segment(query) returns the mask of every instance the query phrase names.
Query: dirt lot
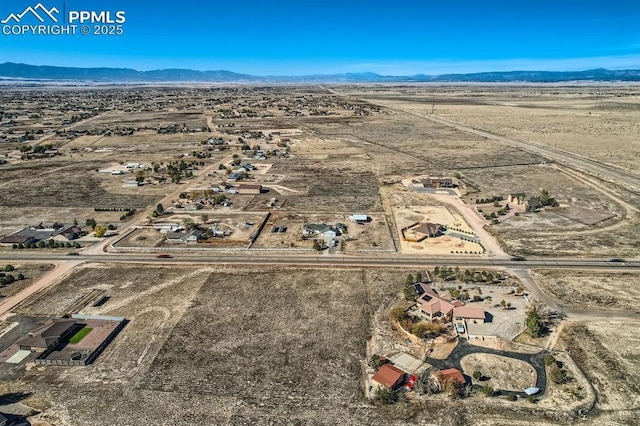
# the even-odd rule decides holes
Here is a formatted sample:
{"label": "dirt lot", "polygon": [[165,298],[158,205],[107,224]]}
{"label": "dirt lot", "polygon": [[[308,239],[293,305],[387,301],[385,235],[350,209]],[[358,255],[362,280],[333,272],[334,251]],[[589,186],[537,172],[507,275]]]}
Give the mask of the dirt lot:
{"label": "dirt lot", "polygon": [[633,424],[630,419],[638,420],[636,415],[640,405],[640,391],[638,378],[640,374],[640,342],[637,333],[632,332],[640,327],[640,323],[636,320],[612,321],[605,322],[577,323],[565,328],[560,340],[563,347],[570,351],[572,357],[584,372],[593,384],[598,395],[597,407],[605,417],[614,416],[627,420],[617,424]]}
{"label": "dirt lot", "polygon": [[515,391],[519,392],[536,384],[537,375],[533,367],[526,362],[507,357],[485,354],[473,354],[465,357],[460,361],[465,374],[471,377],[475,371],[480,371],[484,377],[480,383],[484,385],[488,385],[496,389]]}
{"label": "dirt lot", "polygon": [[142,229],[137,229],[130,233],[123,239],[116,244],[117,247],[158,247],[164,240],[166,236],[154,229],[146,228],[140,228]]}
{"label": "dirt lot", "polygon": [[537,270],[530,273],[540,287],[557,299],[566,304],[583,308],[593,307],[634,312],[640,312],[640,274],[628,272],[574,271]]}
{"label": "dirt lot", "polygon": [[26,279],[19,281],[15,281],[11,284],[0,286],[0,299],[12,296],[16,294],[32,284],[42,276],[52,269],[54,265],[44,264],[39,265],[30,263],[26,264],[10,263],[16,270],[9,272],[3,272],[6,265],[0,263],[0,272],[13,275],[17,279],[18,274],[22,274]]}

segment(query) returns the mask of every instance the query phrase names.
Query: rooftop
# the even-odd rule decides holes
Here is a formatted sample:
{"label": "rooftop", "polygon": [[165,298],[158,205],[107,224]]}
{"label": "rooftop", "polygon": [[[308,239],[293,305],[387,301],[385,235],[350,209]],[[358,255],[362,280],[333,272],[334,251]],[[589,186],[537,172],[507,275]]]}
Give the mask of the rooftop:
{"label": "rooftop", "polygon": [[388,388],[392,388],[398,381],[400,379],[404,376],[405,372],[401,370],[396,367],[389,364],[385,364],[380,367],[380,369],[373,375],[372,380]]}

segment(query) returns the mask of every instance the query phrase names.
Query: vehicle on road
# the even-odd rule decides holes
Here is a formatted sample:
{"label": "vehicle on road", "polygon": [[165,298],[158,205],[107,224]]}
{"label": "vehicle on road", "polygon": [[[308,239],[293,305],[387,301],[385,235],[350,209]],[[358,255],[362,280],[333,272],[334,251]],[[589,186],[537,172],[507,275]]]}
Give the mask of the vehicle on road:
{"label": "vehicle on road", "polygon": [[526,258],[521,256],[515,256],[510,258],[511,261],[526,261]]}
{"label": "vehicle on road", "polygon": [[619,258],[611,258],[607,261],[609,262],[616,263],[624,263],[625,261],[625,259]]}
{"label": "vehicle on road", "polygon": [[173,257],[169,254],[159,254],[155,257],[160,258],[171,258]]}

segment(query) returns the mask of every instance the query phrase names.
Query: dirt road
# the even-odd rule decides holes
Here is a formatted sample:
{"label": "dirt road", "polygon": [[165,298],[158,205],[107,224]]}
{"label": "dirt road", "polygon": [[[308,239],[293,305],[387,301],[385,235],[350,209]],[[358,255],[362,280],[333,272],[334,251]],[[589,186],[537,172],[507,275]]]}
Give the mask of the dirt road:
{"label": "dirt road", "polygon": [[34,294],[60,281],[69,275],[74,268],[84,262],[81,260],[66,260],[64,261],[59,261],[55,263],[55,268],[53,269],[31,285],[18,293],[17,294],[6,299],[0,304],[0,320],[4,321],[11,315],[10,310]]}

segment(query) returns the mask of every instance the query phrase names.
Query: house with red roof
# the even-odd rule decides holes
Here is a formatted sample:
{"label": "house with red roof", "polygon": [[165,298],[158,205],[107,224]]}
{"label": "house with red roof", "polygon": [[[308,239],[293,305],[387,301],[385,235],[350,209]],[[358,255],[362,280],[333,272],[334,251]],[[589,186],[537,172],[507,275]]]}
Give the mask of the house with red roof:
{"label": "house with red roof", "polygon": [[373,375],[372,380],[373,385],[377,388],[382,388],[394,390],[403,384],[405,380],[406,373],[398,368],[390,364],[384,364],[379,368],[377,372]]}
{"label": "house with red roof", "polygon": [[461,371],[457,369],[453,368],[449,368],[436,373],[436,377],[440,383],[447,381],[451,381],[459,385],[466,385],[466,381]]}

